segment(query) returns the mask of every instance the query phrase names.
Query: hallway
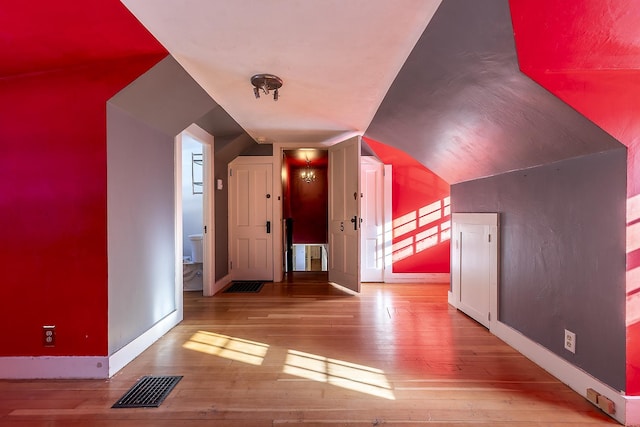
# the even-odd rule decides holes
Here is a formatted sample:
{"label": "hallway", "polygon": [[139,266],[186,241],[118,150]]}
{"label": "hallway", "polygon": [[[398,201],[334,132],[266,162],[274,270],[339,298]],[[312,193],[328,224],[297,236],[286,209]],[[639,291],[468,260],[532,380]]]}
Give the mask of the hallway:
{"label": "hallway", "polygon": [[[496,338],[481,326],[447,304],[447,284],[363,284],[361,296],[353,296],[327,284],[325,273],[296,273],[283,283],[266,283],[259,294],[220,294],[208,299],[195,292],[184,293],[184,321],[108,381],[0,381],[0,426],[78,425],[105,426],[189,426],[204,425],[229,426],[314,425],[397,425],[576,426],[617,424],[577,394]],[[158,409],[110,409],[111,405],[142,375],[181,375],[185,376]]]}

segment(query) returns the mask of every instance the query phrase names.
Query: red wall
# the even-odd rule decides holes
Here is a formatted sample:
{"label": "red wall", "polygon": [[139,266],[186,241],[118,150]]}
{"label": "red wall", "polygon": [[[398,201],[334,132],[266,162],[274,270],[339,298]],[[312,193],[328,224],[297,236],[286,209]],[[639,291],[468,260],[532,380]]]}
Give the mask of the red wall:
{"label": "red wall", "polygon": [[293,244],[327,243],[328,223],[328,179],[326,166],[313,168],[317,179],[313,182],[307,183],[300,179],[300,174],[305,167],[291,166],[289,170],[289,195],[288,199],[290,208],[288,217],[293,218]]}
{"label": "red wall", "polygon": [[[0,251],[3,267],[0,299],[3,303],[0,318],[5,342],[12,344],[0,346],[0,356],[78,355],[107,355],[107,308],[108,300],[107,277],[106,160],[106,102],[114,94],[166,55],[162,53],[137,60],[121,60],[62,70],[0,79],[0,213],[2,228]],[[46,348],[42,345],[42,325],[56,325],[57,341],[56,347]]]}
{"label": "red wall", "polygon": [[[0,16],[0,52],[0,185],[0,259],[3,267],[0,285],[0,319],[5,345],[0,345],[0,356],[30,356],[53,355],[80,356],[107,355],[107,313],[108,299],[107,276],[106,159],[106,103],[108,99],[164,57],[167,52],[118,0],[62,0],[55,2],[10,2],[3,4]],[[56,347],[43,348],[42,325],[56,325]]]}
{"label": "red wall", "polygon": [[450,273],[450,231],[449,185],[439,177],[403,151],[365,137],[364,140],[383,163],[392,165],[392,214],[394,231],[393,236],[393,272],[402,273]]}

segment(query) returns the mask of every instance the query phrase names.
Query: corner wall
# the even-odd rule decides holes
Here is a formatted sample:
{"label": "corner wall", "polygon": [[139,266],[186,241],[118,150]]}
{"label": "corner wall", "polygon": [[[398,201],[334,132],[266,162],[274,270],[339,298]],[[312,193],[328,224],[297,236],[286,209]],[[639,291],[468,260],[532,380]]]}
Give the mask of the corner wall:
{"label": "corner wall", "polygon": [[[609,151],[453,185],[451,191],[453,212],[499,212],[501,219],[501,238],[499,286],[499,320],[615,389],[625,390],[625,226],[626,204],[626,148]],[[566,351],[563,346],[564,328],[576,333],[576,354]]]}
{"label": "corner wall", "polygon": [[[116,92],[155,63],[160,57],[138,58],[48,72],[35,73],[19,77],[0,79],[0,104],[3,108],[0,118],[0,222],[3,226],[0,256],[4,265],[0,298],[4,303],[0,316],[0,324],[13,326],[4,329],[6,341],[12,344],[0,347],[0,377],[51,377],[102,376],[104,371],[92,363],[93,372],[80,372],[78,357],[107,356],[107,328],[106,145],[106,101]],[[45,356],[49,361],[46,375],[30,369],[21,371],[21,361],[32,361]],[[42,341],[42,325],[56,325],[56,347],[44,347]],[[73,357],[76,363],[56,363]],[[5,357],[15,356],[10,363],[5,363]]]}
{"label": "corner wall", "polygon": [[131,342],[176,309],[175,292],[175,226],[174,139],[133,118],[113,105],[108,105],[107,152],[107,212],[108,224],[109,340],[109,355],[114,353]]}
{"label": "corner wall", "polygon": [[449,199],[450,191],[449,184],[403,151],[369,138],[363,138],[363,142],[369,146],[383,163],[392,165],[392,203],[393,247],[392,273],[450,273],[450,212]]}

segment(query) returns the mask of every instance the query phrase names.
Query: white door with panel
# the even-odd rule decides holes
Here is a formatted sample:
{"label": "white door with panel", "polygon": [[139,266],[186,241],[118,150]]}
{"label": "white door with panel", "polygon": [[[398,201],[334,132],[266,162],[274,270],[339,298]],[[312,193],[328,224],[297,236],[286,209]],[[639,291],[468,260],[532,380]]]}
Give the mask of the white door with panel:
{"label": "white door with panel", "polygon": [[271,158],[251,157],[239,157],[229,165],[229,247],[230,275],[233,280],[273,280],[273,247],[272,218],[273,212],[272,183],[272,163]]}
{"label": "white door with panel", "polygon": [[459,309],[484,326],[491,329],[491,323],[497,321],[497,305],[498,239],[498,215],[491,213],[474,214],[470,213],[459,214],[453,213],[452,218],[453,235],[452,254],[452,285],[454,296],[454,305]]}
{"label": "white door with panel", "polygon": [[354,137],[329,148],[329,258],[328,267],[329,281],[360,293],[360,185],[360,137]]}
{"label": "white door with panel", "polygon": [[384,282],[384,205],[383,201],[384,171],[383,164],[373,157],[368,156],[361,159],[360,183],[361,189],[361,282]]}

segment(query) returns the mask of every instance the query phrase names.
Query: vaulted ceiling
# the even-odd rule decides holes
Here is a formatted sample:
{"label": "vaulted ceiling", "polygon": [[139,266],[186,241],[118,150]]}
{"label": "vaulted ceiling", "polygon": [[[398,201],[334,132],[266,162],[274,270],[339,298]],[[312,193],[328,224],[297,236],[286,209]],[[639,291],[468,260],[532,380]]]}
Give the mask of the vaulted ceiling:
{"label": "vaulted ceiling", "polygon": [[[404,150],[449,182],[454,183],[619,147],[621,141],[628,145],[639,137],[640,32],[634,28],[640,17],[640,6],[632,0],[587,0],[570,6],[549,0],[441,0],[357,0],[349,1],[243,0],[231,1],[217,0],[90,0],[83,2],[63,0],[56,2],[13,2],[0,8],[0,82],[9,85],[21,76],[82,67],[118,60],[162,56],[168,52],[212,98],[226,130],[229,126],[229,117],[257,141],[325,144],[357,133]],[[249,80],[252,74],[264,72],[277,74],[285,81],[278,102],[266,97],[255,100]]]}

